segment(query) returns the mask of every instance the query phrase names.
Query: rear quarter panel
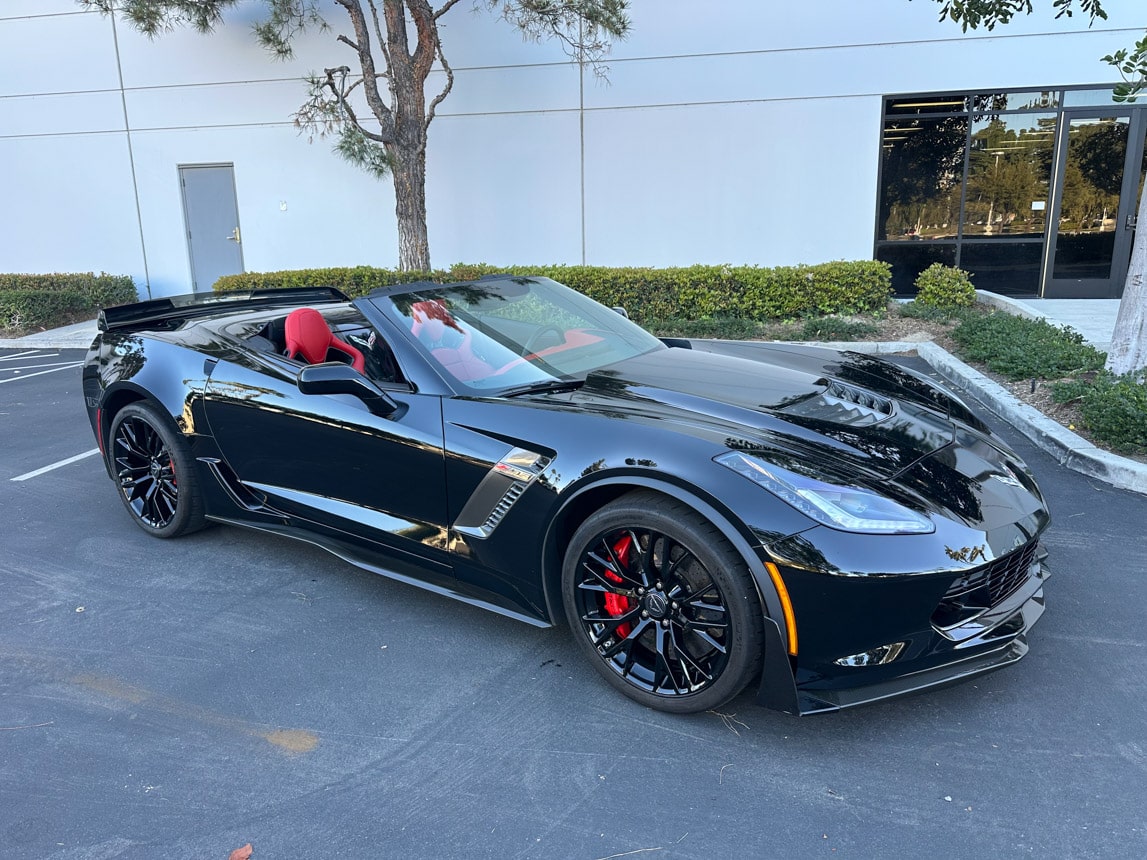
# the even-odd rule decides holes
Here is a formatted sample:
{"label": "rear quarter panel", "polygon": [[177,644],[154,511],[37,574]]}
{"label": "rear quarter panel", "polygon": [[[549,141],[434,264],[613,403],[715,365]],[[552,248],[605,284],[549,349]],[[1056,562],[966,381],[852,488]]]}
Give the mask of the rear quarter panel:
{"label": "rear quarter panel", "polygon": [[[210,372],[213,355],[145,333],[122,334],[106,333],[96,339],[89,351],[84,369],[84,393],[90,419],[102,449],[106,451],[108,433],[117,412],[129,403],[143,399],[151,402],[165,413],[180,432],[193,439],[206,434],[206,425],[202,414],[200,396]],[[212,351],[219,354],[221,347],[216,343]]]}

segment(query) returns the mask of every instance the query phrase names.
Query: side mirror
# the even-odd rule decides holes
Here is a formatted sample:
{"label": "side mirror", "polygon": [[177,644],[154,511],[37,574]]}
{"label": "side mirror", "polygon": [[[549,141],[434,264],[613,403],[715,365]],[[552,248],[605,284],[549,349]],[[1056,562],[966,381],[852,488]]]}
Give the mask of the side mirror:
{"label": "side mirror", "polygon": [[630,319],[629,315],[627,311],[624,307],[620,306],[615,306],[611,309],[626,319]]}
{"label": "side mirror", "polygon": [[298,373],[297,384],[300,392],[307,395],[320,394],[346,394],[360,399],[371,413],[384,417],[390,416],[400,407],[387,393],[352,367],[337,361],[305,366]]}

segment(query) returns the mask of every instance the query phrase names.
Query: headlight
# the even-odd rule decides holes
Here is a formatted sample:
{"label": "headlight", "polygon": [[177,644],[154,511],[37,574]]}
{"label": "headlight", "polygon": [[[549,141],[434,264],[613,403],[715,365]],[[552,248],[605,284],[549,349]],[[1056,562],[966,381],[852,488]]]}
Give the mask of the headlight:
{"label": "headlight", "polygon": [[922,515],[867,489],[834,485],[795,473],[738,451],[731,451],[715,458],[715,460],[760,485],[805,515],[827,526],[852,532],[880,534],[920,534],[934,532],[935,525]]}

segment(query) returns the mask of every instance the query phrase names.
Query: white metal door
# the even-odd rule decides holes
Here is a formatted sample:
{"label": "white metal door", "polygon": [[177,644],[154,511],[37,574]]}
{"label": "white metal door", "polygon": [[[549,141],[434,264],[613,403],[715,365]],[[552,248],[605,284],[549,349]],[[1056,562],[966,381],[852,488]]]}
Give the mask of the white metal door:
{"label": "white metal door", "polygon": [[179,170],[191,266],[193,291],[210,292],[215,281],[221,276],[244,271],[233,165],[206,165],[202,166],[181,166]]}

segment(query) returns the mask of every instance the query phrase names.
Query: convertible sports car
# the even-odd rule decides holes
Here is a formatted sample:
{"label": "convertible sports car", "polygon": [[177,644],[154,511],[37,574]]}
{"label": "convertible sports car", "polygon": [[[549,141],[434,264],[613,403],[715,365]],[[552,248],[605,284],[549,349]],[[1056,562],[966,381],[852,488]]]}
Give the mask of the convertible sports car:
{"label": "convertible sports car", "polygon": [[759,702],[794,714],[828,711],[956,681],[1013,663],[1027,652],[1026,635],[1043,610],[1045,504],[1027,467],[956,397],[906,369],[861,355],[786,344],[729,344],[658,340],[616,312],[546,278],[498,276],[449,285],[418,283],[381,289],[354,301],[327,287],[159,299],[105,310],[82,373],[87,410],[109,474],[135,523],[156,537],[176,537],[215,520],[307,540],[356,565],[542,626],[567,621],[581,650],[610,685],[644,705],[676,713],[716,708],[759,678]]}

